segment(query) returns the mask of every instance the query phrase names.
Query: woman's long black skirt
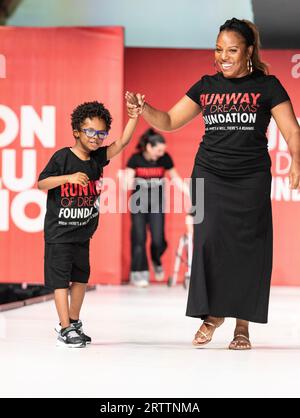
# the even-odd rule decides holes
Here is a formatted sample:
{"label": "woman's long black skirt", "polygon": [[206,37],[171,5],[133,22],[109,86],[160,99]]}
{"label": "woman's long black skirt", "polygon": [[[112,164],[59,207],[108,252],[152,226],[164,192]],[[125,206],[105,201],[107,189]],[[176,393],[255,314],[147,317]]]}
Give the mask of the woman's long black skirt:
{"label": "woman's long black skirt", "polygon": [[[230,317],[261,323],[267,323],[272,263],[272,215],[270,195],[271,189],[271,173],[267,171],[261,171],[238,178],[215,175],[195,165],[192,176],[192,200],[196,207],[196,212],[200,207],[198,199],[204,199],[204,222],[194,225],[194,237],[192,267],[186,315],[203,319],[207,316]],[[196,196],[195,183],[196,178],[204,178],[204,196]]]}

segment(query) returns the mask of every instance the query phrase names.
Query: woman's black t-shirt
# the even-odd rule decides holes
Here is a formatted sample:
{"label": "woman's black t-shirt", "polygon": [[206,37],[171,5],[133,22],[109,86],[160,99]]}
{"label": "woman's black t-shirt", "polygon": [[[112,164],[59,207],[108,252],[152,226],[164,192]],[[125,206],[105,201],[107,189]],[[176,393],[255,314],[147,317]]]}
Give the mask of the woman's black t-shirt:
{"label": "woman's black t-shirt", "polygon": [[144,157],[143,153],[134,153],[128,161],[127,166],[135,170],[135,178],[141,178],[147,180],[157,178],[155,179],[163,178],[165,174],[165,171],[170,169],[174,167],[173,161],[170,155],[166,153],[155,161],[148,160]]}
{"label": "woman's black t-shirt", "polygon": [[241,78],[225,78],[221,72],[211,76],[205,76],[191,87],[186,94],[190,98],[201,107],[205,125],[205,133],[195,159],[196,164],[213,173],[226,176],[238,176],[264,170],[270,170],[271,162],[268,150],[266,133],[271,117],[271,109],[282,102],[289,100],[288,94],[278,79],[274,76],[265,75],[262,71],[257,70]]}
{"label": "woman's black t-shirt", "polygon": [[166,153],[155,161],[147,160],[141,151],[132,155],[127,163],[127,167],[131,168],[135,170],[135,176],[134,191],[138,192],[140,197],[141,202],[140,203],[141,211],[159,212],[163,210],[164,198],[163,199],[164,189],[164,181],[165,171],[173,168],[174,164],[170,155]]}
{"label": "woman's black t-shirt", "polygon": [[90,160],[82,160],[73,153],[70,148],[66,147],[54,153],[47,165],[39,176],[38,181],[54,176],[58,176],[80,172],[87,174],[89,181],[86,187],[76,184],[67,183],[52,189],[48,190],[47,205],[44,228],[45,241],[49,243],[62,243],[81,242],[89,240],[95,231],[98,225],[99,212],[97,203],[101,190],[101,179],[103,175],[103,167],[109,163],[107,159],[107,147],[102,147],[90,153]]}

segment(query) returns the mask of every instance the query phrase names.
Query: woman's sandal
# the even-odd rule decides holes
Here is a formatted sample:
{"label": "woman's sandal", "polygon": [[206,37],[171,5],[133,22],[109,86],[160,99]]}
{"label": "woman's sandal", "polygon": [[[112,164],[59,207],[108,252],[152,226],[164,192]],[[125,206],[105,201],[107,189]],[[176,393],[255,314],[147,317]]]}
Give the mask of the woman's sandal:
{"label": "woman's sandal", "polygon": [[[213,322],[204,321],[201,325],[198,331],[196,333],[193,342],[192,342],[194,346],[202,346],[211,342],[213,334],[214,334],[215,330],[223,324],[224,320],[224,318],[220,323],[216,324],[212,323]],[[201,328],[203,325],[207,325],[211,326],[211,329],[206,332],[202,331]],[[205,339],[205,340],[200,342],[199,343],[199,338],[203,339],[204,337]]]}
{"label": "woman's sandal", "polygon": [[[252,348],[251,343],[248,337],[242,334],[239,334],[235,335],[233,340],[232,341],[229,346],[229,349],[234,350],[249,350]],[[242,343],[243,345],[240,344]]]}

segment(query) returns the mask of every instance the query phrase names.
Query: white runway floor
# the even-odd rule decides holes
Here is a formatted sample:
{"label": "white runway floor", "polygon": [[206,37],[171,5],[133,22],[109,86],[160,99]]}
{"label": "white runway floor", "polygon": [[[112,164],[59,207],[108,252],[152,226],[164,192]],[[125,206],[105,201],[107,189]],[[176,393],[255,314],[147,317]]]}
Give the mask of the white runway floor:
{"label": "white runway floor", "polygon": [[224,325],[216,331],[213,342],[200,350],[191,345],[192,338],[200,323],[197,319],[185,317],[186,292],[182,287],[168,288],[164,286],[152,286],[147,289],[136,289],[129,286],[112,287],[105,286],[87,293],[82,314],[86,333],[92,336],[94,343],[86,349],[65,349],[55,347],[56,336],[53,330],[56,320],[53,301],[25,307],[0,314],[0,396],[69,397],[175,397],[296,396],[300,396],[300,288],[272,288],[269,325],[251,325],[251,337],[254,347],[253,351],[237,352],[229,351],[227,347],[232,336],[234,323],[233,319],[227,319]]}

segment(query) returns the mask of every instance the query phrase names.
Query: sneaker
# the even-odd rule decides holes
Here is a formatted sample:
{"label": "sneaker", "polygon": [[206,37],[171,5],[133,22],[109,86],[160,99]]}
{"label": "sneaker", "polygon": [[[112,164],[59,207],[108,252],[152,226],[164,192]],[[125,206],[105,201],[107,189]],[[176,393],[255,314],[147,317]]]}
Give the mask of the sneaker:
{"label": "sneaker", "polygon": [[147,287],[149,284],[149,271],[135,271],[130,273],[130,283],[137,287]]}
{"label": "sneaker", "polygon": [[158,281],[163,281],[165,277],[164,271],[162,265],[157,265],[156,263],[152,262],[155,275],[155,279]]}
{"label": "sneaker", "polygon": [[76,322],[71,324],[71,326],[73,326],[82,339],[86,344],[90,344],[91,342],[91,337],[90,337],[83,332],[82,326],[82,322],[83,321],[79,320]]}
{"label": "sneaker", "polygon": [[[71,323],[70,327],[74,327],[78,334],[86,344],[90,344],[91,342],[91,337],[87,336],[83,331],[82,326],[82,321],[80,320],[76,321],[78,322],[72,323]],[[55,327],[55,330],[58,334],[61,330],[61,325],[59,324]]]}
{"label": "sneaker", "polygon": [[61,347],[74,348],[82,348],[86,346],[86,344],[74,328],[70,326],[70,327],[65,328],[62,332],[62,329],[58,334],[58,336],[56,345]]}

